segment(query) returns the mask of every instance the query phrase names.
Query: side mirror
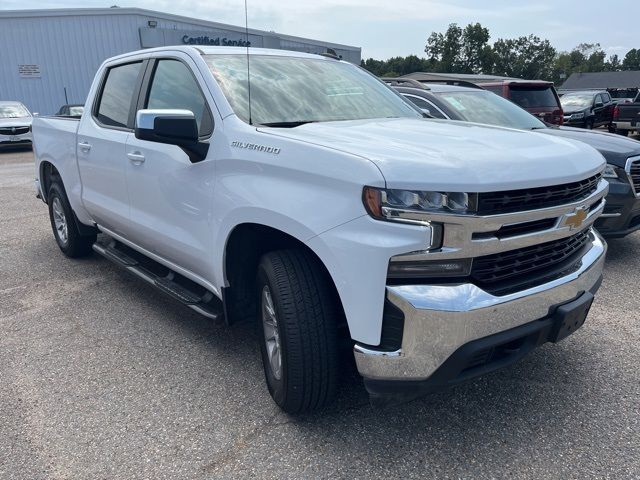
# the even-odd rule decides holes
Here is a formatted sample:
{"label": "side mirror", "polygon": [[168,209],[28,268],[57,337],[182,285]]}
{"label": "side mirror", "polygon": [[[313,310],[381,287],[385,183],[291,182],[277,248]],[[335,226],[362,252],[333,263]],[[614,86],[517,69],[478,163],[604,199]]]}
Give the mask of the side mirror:
{"label": "side mirror", "polygon": [[434,118],[429,109],[427,108],[420,108],[420,110],[422,113],[424,118]]}
{"label": "side mirror", "polygon": [[168,109],[144,109],[138,111],[136,115],[135,137],[139,139],[159,143],[176,145],[183,149],[193,163],[205,160],[210,144],[198,141],[198,128],[194,113],[188,110]]}

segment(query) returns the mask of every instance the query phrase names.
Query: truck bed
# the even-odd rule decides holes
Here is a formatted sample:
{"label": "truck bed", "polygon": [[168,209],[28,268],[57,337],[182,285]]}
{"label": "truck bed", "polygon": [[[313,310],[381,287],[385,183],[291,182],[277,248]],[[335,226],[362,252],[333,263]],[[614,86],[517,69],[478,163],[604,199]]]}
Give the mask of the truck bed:
{"label": "truck bed", "polygon": [[635,120],[640,122],[640,102],[623,104],[618,105],[619,113],[618,118],[617,116],[616,121],[623,122],[631,122]]}
{"label": "truck bed", "polygon": [[[79,126],[79,118],[48,116],[46,117],[35,117],[32,124],[33,138],[33,147],[35,158],[37,176],[39,180],[43,162],[50,162],[56,166],[62,177],[69,179],[68,185],[77,191],[66,192],[72,199],[79,197],[80,189],[79,175],[77,165],[76,151],[77,147],[77,133]],[[38,183],[37,187],[46,201],[46,186]]]}

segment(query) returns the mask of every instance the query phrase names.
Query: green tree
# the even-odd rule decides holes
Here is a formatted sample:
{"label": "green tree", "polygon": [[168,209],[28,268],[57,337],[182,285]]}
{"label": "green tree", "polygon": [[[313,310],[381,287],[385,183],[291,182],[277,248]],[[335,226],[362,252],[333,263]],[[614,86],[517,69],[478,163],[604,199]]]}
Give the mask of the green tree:
{"label": "green tree", "polygon": [[636,49],[634,48],[629,51],[625,56],[624,61],[623,59],[622,66],[623,70],[640,70],[640,49]]}
{"label": "green tree", "polygon": [[620,57],[616,54],[610,56],[608,60],[605,63],[605,70],[608,71],[620,71],[622,68],[622,63],[619,58]]}
{"label": "green tree", "polygon": [[467,25],[464,29],[462,35],[461,62],[463,70],[467,73],[490,73],[493,67],[493,59],[492,50],[488,43],[490,36],[489,29],[484,27],[479,23]]}
{"label": "green tree", "polygon": [[429,60],[435,71],[442,72],[460,72],[465,70],[461,54],[462,48],[462,39],[463,31],[456,23],[451,23],[444,35],[443,33],[433,32],[428,38],[425,50],[428,56]]}
{"label": "green tree", "polygon": [[550,79],[553,74],[553,65],[556,55],[556,51],[547,40],[543,40],[536,36],[530,35],[512,39],[498,39],[493,46],[494,74],[529,79]]}

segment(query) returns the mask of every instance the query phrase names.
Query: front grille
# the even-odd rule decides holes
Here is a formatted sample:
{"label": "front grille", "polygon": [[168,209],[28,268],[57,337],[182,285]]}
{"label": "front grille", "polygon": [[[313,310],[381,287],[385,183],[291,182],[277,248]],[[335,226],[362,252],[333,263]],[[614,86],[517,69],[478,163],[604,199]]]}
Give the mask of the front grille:
{"label": "front grille", "polygon": [[640,159],[634,161],[629,164],[629,174],[633,187],[635,191],[636,195],[640,195]]}
{"label": "front grille", "polygon": [[583,250],[589,242],[589,228],[571,237],[510,251],[481,257],[474,259],[471,273],[471,277],[475,283],[486,290],[496,294],[502,294],[521,289],[525,286],[543,283],[550,280],[574,265],[580,257]]}
{"label": "front grille", "polygon": [[21,135],[26,133],[30,130],[28,126],[23,126],[25,127],[4,127],[0,128],[0,135]]}
{"label": "front grille", "polygon": [[478,214],[483,215],[499,214],[547,208],[580,201],[588,197],[596,191],[601,175],[599,174],[584,180],[567,184],[544,187],[487,193],[480,193],[478,199]]}

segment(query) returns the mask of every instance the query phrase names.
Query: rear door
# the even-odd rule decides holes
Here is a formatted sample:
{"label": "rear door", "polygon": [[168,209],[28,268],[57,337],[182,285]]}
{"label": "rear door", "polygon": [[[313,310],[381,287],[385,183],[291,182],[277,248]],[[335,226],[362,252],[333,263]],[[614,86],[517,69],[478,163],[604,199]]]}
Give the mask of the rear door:
{"label": "rear door", "polygon": [[604,100],[601,94],[596,94],[593,101],[593,109],[592,109],[594,116],[594,122],[595,126],[601,125],[604,121],[604,111],[605,109],[604,104]]}
{"label": "rear door", "polygon": [[125,234],[129,221],[129,202],[125,168],[128,164],[125,149],[127,140],[133,130],[133,114],[146,62],[137,61],[110,66],[106,69],[95,97],[95,102],[82,118],[78,131],[76,150],[82,187],[82,199],[85,207],[98,224],[120,234]]}
{"label": "rear door", "polygon": [[[212,211],[214,175],[214,162],[208,159],[194,164],[180,147],[137,139],[131,134],[126,145],[126,167],[129,192],[132,229],[128,238],[148,250],[200,276],[207,276],[213,238]],[[144,80],[138,108],[159,109],[185,109],[193,112],[197,120],[201,140],[208,140],[213,134],[212,109],[201,87],[204,83],[192,60],[185,54],[175,53],[176,57],[158,58],[151,61]]]}

